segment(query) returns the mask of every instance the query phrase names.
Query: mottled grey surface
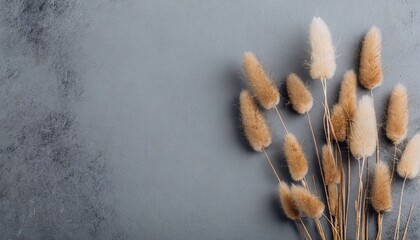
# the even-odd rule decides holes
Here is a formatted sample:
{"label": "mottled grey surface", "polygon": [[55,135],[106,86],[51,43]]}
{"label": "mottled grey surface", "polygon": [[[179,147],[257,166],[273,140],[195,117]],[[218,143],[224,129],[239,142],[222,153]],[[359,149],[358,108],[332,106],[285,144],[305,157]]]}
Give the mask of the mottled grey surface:
{"label": "mottled grey surface", "polygon": [[[383,61],[385,68],[385,83],[374,92],[378,118],[382,124],[387,98],[394,84],[401,81],[410,88],[410,138],[420,127],[418,65],[420,57],[420,5],[415,1],[317,1],[221,1],[49,0],[0,0],[0,239],[291,239],[299,237],[294,225],[283,216],[277,200],[276,181],[262,155],[250,151],[241,133],[236,103],[240,89],[246,87],[241,70],[241,58],[244,51],[251,50],[259,56],[284,93],[284,79],[292,70],[308,81],[316,101],[312,114],[317,134],[321,135],[322,96],[320,83],[310,80],[303,62],[308,59],[307,30],[313,15],[320,16],[330,25],[338,54],[336,75],[329,83],[330,102],[335,101],[340,80],[346,70],[357,66],[356,60],[361,38],[371,25],[377,25],[383,32]],[[311,161],[310,171],[316,173],[315,157],[306,118],[292,112],[283,99],[281,110],[289,127],[305,145],[305,150]],[[290,180],[281,149],[283,132],[274,112],[266,112],[275,140],[268,151],[282,177]],[[419,198],[419,183],[415,180],[407,183],[403,212],[403,225],[410,205]],[[407,239],[417,239],[419,235],[420,211],[415,207]],[[397,207],[384,218],[384,240],[392,236]],[[392,145],[381,136],[381,158],[389,163],[393,152]],[[402,180],[397,179],[393,193],[396,206]],[[354,214],[351,206],[349,227],[350,237],[354,236]],[[372,238],[375,231],[374,214],[369,225]],[[358,175],[353,163],[352,176]],[[313,222],[307,221],[309,228],[313,231]],[[364,89],[359,94],[369,94]]]}

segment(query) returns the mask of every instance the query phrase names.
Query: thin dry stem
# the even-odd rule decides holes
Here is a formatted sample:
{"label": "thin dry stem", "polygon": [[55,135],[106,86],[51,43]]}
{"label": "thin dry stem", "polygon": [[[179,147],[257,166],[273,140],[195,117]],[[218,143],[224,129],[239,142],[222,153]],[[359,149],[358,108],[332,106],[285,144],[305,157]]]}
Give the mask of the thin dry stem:
{"label": "thin dry stem", "polygon": [[279,183],[281,182],[281,181],[278,174],[273,165],[271,160],[268,155],[265,149],[266,148],[263,148],[263,152],[270,166],[273,171],[273,172]]}
{"label": "thin dry stem", "polygon": [[394,234],[394,240],[398,240],[399,236],[400,221],[402,205],[403,194],[406,181],[407,177],[407,175],[406,175],[403,182],[400,198],[399,209],[397,219],[397,221]]}
{"label": "thin dry stem", "polygon": [[283,127],[287,134],[289,133],[289,132],[281,115],[276,105],[275,107],[274,107],[277,114],[283,126]]}
{"label": "thin dry stem", "polygon": [[410,208],[410,209],[407,219],[404,231],[402,238],[402,240],[405,240],[406,238],[406,236],[410,220],[412,212],[414,205],[413,203]]}

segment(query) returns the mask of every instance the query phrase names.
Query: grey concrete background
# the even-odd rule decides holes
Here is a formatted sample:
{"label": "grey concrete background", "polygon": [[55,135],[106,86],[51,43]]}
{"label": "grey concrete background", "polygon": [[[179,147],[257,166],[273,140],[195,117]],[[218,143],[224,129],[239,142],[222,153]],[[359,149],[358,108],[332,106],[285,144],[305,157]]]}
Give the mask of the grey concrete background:
{"label": "grey concrete background", "polygon": [[[320,16],[330,25],[338,55],[336,76],[328,82],[330,101],[335,101],[340,80],[347,69],[357,67],[357,55],[361,38],[371,25],[377,25],[383,32],[383,60],[386,82],[374,92],[378,118],[383,124],[383,114],[390,91],[397,82],[404,82],[409,88],[411,109],[409,138],[420,128],[418,62],[420,58],[420,5],[415,1],[215,1],[53,0],[1,0],[0,7],[0,239],[299,239],[298,234],[293,224],[285,219],[278,205],[275,179],[262,155],[250,151],[241,133],[237,109],[238,94],[245,85],[241,68],[241,58],[244,51],[251,50],[261,59],[284,94],[284,80],[289,72],[296,72],[308,82],[316,100],[312,113],[317,134],[321,135],[322,96],[320,83],[310,80],[304,62],[308,57],[307,32],[312,16]],[[283,98],[281,109],[288,126],[303,143],[311,164],[310,173],[318,173],[306,118],[292,112]],[[273,112],[266,112],[275,138],[268,154],[275,160],[277,169],[285,179],[290,179],[282,154],[282,128]],[[410,205],[418,199],[419,181],[408,181],[403,208],[403,225]],[[384,218],[384,240],[392,237],[397,207]],[[418,239],[419,209],[415,207],[407,239]],[[389,163],[392,155],[392,145],[381,136],[381,158]],[[354,213],[350,210],[349,237],[354,237]],[[402,182],[399,178],[394,185],[395,207]],[[375,231],[374,214],[370,218],[371,238]],[[357,177],[357,170],[354,163],[352,174]],[[359,94],[369,94],[362,89]],[[306,221],[312,230],[313,224]]]}

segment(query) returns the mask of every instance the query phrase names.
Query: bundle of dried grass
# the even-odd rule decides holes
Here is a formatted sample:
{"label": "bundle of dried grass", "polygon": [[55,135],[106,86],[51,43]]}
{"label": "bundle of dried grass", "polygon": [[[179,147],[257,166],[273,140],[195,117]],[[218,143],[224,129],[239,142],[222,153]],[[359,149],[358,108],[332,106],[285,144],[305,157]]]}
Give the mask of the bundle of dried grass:
{"label": "bundle of dried grass", "polygon": [[249,85],[251,88],[261,106],[266,109],[270,109],[274,107],[279,103],[280,99],[280,95],[278,90],[273,80],[269,78],[264,69],[258,60],[253,53],[249,52],[245,52],[243,59],[243,65],[248,81]]}
{"label": "bundle of dried grass", "polygon": [[345,141],[347,136],[347,131],[349,122],[348,120],[348,116],[345,109],[344,108],[340,103],[338,103],[333,106],[333,109],[331,115],[331,119],[332,131],[330,132],[331,136],[332,139],[341,142]]}
{"label": "bundle of dried grass", "polygon": [[378,213],[391,211],[392,207],[392,190],[390,178],[390,172],[388,166],[384,162],[380,161],[379,163],[375,164],[373,181],[371,187],[371,202],[372,206]]}
{"label": "bundle of dried grass", "polygon": [[306,175],[308,171],[308,166],[306,157],[304,153],[301,145],[293,134],[289,133],[285,135],[284,142],[284,150],[289,171],[293,180],[298,181],[303,180]]}
{"label": "bundle of dried grass", "polygon": [[377,87],[382,84],[383,78],[381,59],[381,35],[380,30],[376,27],[372,27],[365,36],[362,46],[360,57],[360,64],[359,75],[361,84],[366,88],[371,90]]}
{"label": "bundle of dried grass", "polygon": [[240,110],[242,123],[244,130],[245,135],[251,147],[256,151],[262,152],[264,148],[269,146],[272,143],[270,130],[266,122],[264,117],[258,108],[258,107],[253,98],[247,90],[242,90],[240,96]]}
{"label": "bundle of dried grass", "polygon": [[408,98],[406,88],[401,84],[397,84],[394,88],[391,94],[387,111],[386,136],[396,145],[402,142],[405,138],[407,134],[408,124]]}
{"label": "bundle of dried grass", "polygon": [[293,185],[292,184],[291,190],[291,194],[300,212],[301,212],[310,217],[314,219],[317,219],[321,217],[325,207],[321,200],[315,195],[310,192],[305,188],[301,186]]}
{"label": "bundle of dried grass", "polygon": [[313,99],[311,94],[307,87],[297,75],[293,73],[292,73],[288,75],[287,82],[286,81],[287,92],[291,101],[293,109],[300,114],[303,114],[309,112],[313,105]]}
{"label": "bundle of dried grass", "polygon": [[365,158],[372,155],[375,152],[377,140],[377,134],[376,119],[374,107],[372,98],[365,95],[359,101],[357,109],[355,113],[353,121],[351,125],[351,130],[349,138],[350,142],[350,149],[353,156],[357,159]]}
{"label": "bundle of dried grass", "polygon": [[332,41],[331,35],[328,27],[322,19],[318,17],[314,17],[310,25],[309,35],[309,39],[311,51],[310,74],[313,79],[318,79],[323,80],[327,79],[332,78],[334,74],[336,69],[335,54],[335,50]]}

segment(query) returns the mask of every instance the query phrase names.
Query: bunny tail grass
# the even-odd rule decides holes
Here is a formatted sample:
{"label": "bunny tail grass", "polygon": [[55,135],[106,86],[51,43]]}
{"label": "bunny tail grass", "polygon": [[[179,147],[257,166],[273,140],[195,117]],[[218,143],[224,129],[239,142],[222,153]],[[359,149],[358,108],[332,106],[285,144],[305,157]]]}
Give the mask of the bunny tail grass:
{"label": "bunny tail grass", "polygon": [[339,201],[338,194],[338,189],[337,184],[333,183],[328,185],[328,195],[329,204],[331,215],[336,216],[338,212],[338,205]]}
{"label": "bunny tail grass", "polygon": [[357,107],[357,78],[355,72],[352,70],[348,70],[345,74],[342,82],[341,83],[339,97],[339,101],[338,101],[344,109],[347,115],[348,121],[352,120]]}
{"label": "bunny tail grass", "polygon": [[387,212],[391,210],[392,206],[392,190],[390,178],[390,174],[388,166],[384,162],[380,161],[375,165],[374,171],[374,175],[373,180],[371,187],[371,203],[376,212],[380,213],[383,212]]}
{"label": "bunny tail grass", "polygon": [[291,191],[291,195],[299,210],[301,212],[310,217],[310,218],[317,219],[321,217],[323,213],[325,207],[321,200],[315,195],[308,191],[306,188],[292,184]]}
{"label": "bunny tail grass", "polygon": [[340,142],[344,142],[346,140],[348,125],[349,123],[346,111],[342,105],[338,103],[333,106],[333,109],[331,115],[331,123],[332,127],[331,136],[332,139]]}
{"label": "bunny tail grass", "polygon": [[284,142],[284,151],[289,171],[293,180],[298,181],[303,180],[306,175],[308,171],[308,166],[306,157],[304,153],[301,145],[293,134],[289,133],[285,135]]}
{"label": "bunny tail grass", "polygon": [[270,130],[266,122],[264,117],[258,108],[253,98],[247,90],[242,90],[240,96],[240,110],[242,123],[244,130],[245,135],[251,147],[256,151],[260,152],[271,144],[271,135]]}
{"label": "bunny tail grass", "polygon": [[296,220],[301,218],[301,213],[298,208],[298,207],[292,197],[291,192],[289,187],[286,182],[281,181],[279,184],[279,195],[281,206],[287,218],[291,219],[292,220]]}
{"label": "bunny tail grass", "polygon": [[328,27],[322,19],[318,17],[314,17],[310,25],[309,35],[309,39],[311,51],[310,74],[313,79],[327,79],[332,78],[334,74],[336,69],[335,54],[335,50],[332,41],[331,35]]}
{"label": "bunny tail grass", "polygon": [[381,85],[383,81],[383,76],[381,60],[381,35],[380,30],[376,27],[371,27],[369,31],[367,32],[363,41],[360,57],[360,66],[359,73],[360,83],[366,88],[371,90]]}
{"label": "bunny tail grass", "polygon": [[271,80],[265,72],[262,66],[258,60],[253,53],[249,52],[245,52],[243,58],[243,65],[248,81],[250,87],[253,93],[255,94],[258,101],[264,109],[271,109],[279,103],[280,99],[280,95],[278,90],[272,79]]}
{"label": "bunny tail grass", "polygon": [[402,142],[405,138],[407,134],[408,122],[409,113],[408,112],[408,98],[406,88],[401,84],[397,84],[394,88],[391,94],[387,111],[386,136],[396,145]]}
{"label": "bunny tail grass", "polygon": [[340,172],[337,167],[335,161],[331,145],[325,144],[324,144],[322,148],[322,164],[324,173],[325,183],[327,185],[340,183]]}
{"label": "bunny tail grass", "polygon": [[313,105],[313,99],[311,94],[307,87],[297,75],[293,73],[291,73],[288,77],[286,82],[287,90],[293,109],[300,114],[303,114],[309,112]]}
{"label": "bunny tail grass", "polygon": [[370,156],[374,153],[376,149],[377,137],[378,136],[377,131],[375,111],[372,98],[366,95],[359,100],[357,109],[355,113],[353,121],[351,125],[351,129],[349,138],[350,144],[350,149],[353,156],[357,159]]}
{"label": "bunny tail grass", "polygon": [[420,169],[420,134],[416,134],[407,144],[399,162],[397,166],[397,172],[399,176],[403,178],[407,177],[408,179],[412,179],[416,177],[419,173]]}

